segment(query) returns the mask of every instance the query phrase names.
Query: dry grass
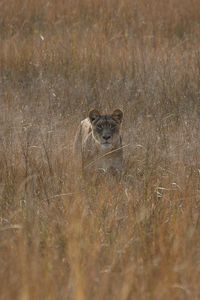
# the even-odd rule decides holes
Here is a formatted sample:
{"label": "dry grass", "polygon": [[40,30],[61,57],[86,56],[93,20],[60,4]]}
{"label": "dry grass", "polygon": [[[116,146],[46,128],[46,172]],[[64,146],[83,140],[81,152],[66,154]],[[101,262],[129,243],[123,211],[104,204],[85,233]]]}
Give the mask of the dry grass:
{"label": "dry grass", "polygon": [[[48,0],[8,0],[0,2],[0,165],[0,300],[55,299],[94,300],[165,299],[199,299],[200,257],[200,70],[199,34],[200,30],[200,0],[141,1],[121,0],[70,0],[64,1]],[[117,106],[124,110],[125,118],[123,126],[125,144],[131,143],[125,150],[125,181],[123,185],[113,186],[88,187],[81,191],[77,187],[72,165],[72,142],[77,125],[93,106],[108,112]],[[91,213],[86,210],[88,203],[92,206]]]}

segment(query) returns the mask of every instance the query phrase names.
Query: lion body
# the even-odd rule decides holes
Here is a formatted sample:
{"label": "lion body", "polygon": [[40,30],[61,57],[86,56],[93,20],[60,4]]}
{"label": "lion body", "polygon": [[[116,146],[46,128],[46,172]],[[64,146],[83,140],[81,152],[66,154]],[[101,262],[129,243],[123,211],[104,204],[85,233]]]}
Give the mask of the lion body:
{"label": "lion body", "polygon": [[77,131],[74,144],[74,154],[76,163],[82,170],[83,174],[91,176],[100,171],[107,173],[108,172],[114,172],[121,173],[123,166],[123,159],[122,140],[120,132],[120,127],[121,121],[119,122],[117,118],[112,115],[100,115],[99,113],[97,117],[92,119],[91,115],[87,118],[82,121]]}

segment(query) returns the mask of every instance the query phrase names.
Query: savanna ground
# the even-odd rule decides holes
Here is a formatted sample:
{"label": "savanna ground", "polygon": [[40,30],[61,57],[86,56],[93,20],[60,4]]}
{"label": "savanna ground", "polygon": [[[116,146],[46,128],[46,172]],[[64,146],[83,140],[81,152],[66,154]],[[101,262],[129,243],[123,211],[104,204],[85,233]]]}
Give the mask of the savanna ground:
{"label": "savanna ground", "polygon": [[[0,300],[53,299],[95,300],[164,299],[200,299],[200,55],[200,0],[151,0],[134,1],[130,0],[49,0],[1,0],[0,5],[0,192]],[[80,179],[75,180],[72,159],[72,145],[75,132],[80,120],[87,116],[89,109],[97,108],[104,112],[109,112],[118,107],[124,110],[123,136],[125,163],[124,185],[78,188]],[[85,202],[93,201],[93,209],[88,213],[85,208]]]}

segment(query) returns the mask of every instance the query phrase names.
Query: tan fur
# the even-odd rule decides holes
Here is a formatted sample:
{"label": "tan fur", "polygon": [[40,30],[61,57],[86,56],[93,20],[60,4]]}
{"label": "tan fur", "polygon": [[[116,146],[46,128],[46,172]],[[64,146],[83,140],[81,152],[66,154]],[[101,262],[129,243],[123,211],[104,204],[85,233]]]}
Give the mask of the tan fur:
{"label": "tan fur", "polygon": [[120,131],[121,123],[123,114],[120,110],[116,110],[110,115],[100,115],[98,111],[94,110],[90,112],[89,117],[83,120],[79,126],[76,135],[74,145],[74,158],[77,166],[82,169],[84,175],[93,176],[96,172],[101,171],[105,172],[114,171],[121,173],[122,169],[123,161],[122,140],[121,138]]}

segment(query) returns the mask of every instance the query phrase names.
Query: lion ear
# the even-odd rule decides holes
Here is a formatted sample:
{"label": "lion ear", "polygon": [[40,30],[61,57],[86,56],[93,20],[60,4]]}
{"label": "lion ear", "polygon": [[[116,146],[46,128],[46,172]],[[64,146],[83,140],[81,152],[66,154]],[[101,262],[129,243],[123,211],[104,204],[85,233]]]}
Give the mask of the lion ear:
{"label": "lion ear", "polygon": [[123,112],[119,109],[117,109],[113,111],[112,115],[111,115],[113,119],[119,123],[121,123],[123,118]]}
{"label": "lion ear", "polygon": [[91,122],[95,121],[96,119],[100,117],[100,114],[98,110],[94,109],[92,110],[90,110],[89,114],[89,118]]}

